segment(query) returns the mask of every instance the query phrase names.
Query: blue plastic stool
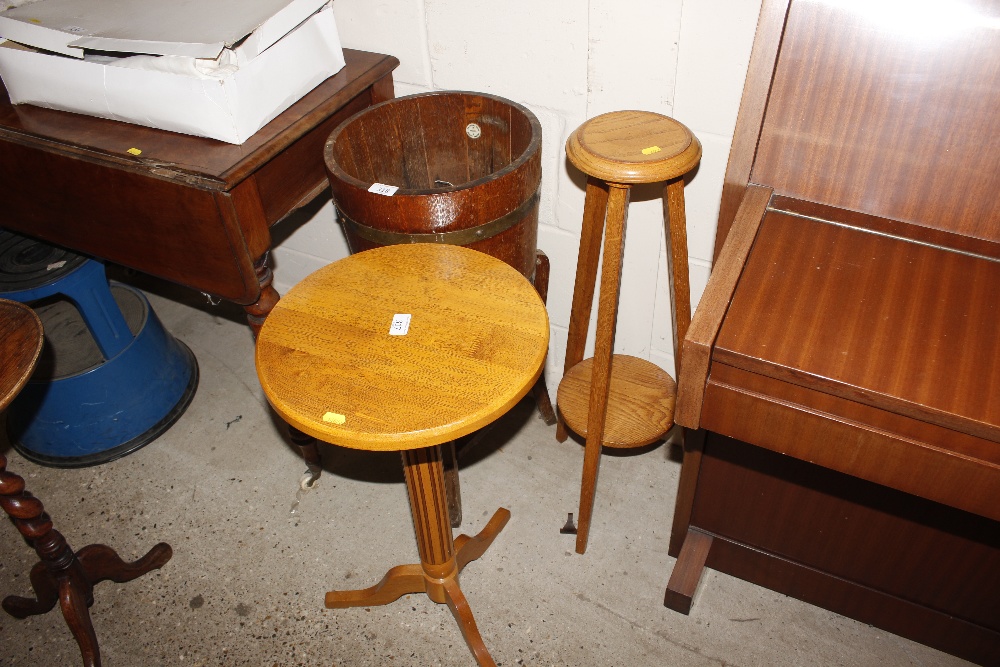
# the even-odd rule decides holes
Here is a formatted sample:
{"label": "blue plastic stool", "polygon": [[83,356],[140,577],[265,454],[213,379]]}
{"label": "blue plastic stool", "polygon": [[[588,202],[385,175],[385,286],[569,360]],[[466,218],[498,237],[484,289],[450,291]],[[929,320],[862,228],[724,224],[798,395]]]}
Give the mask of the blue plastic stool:
{"label": "blue plastic stool", "polygon": [[[7,427],[11,443],[24,457],[41,464],[59,467],[82,467],[107,462],[126,455],[153,441],[180,417],[192,399],[198,384],[198,366],[189,348],[166,332],[140,290],[107,280],[103,264],[59,248],[0,230],[0,297],[33,304],[45,328],[46,346],[35,374],[8,410]],[[55,350],[71,350],[61,357]]]}

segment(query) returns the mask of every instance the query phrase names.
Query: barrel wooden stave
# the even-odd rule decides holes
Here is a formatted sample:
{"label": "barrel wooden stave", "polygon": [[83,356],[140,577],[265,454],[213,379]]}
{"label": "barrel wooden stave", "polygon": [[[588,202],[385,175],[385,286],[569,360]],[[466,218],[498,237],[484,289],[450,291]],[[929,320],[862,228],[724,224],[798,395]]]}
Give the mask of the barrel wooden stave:
{"label": "barrel wooden stave", "polygon": [[[512,226],[499,234],[464,245],[503,260],[531,279],[534,270],[537,241],[538,193],[541,176],[541,127],[528,109],[499,97],[474,93],[431,93],[388,101],[365,110],[337,127],[326,144],[325,157],[334,199],[342,216],[372,229],[409,234],[445,233],[478,227],[523,208]],[[382,245],[353,233],[351,225],[345,225],[352,253]],[[400,187],[392,197],[367,192],[373,182]],[[472,139],[465,130],[471,122],[479,126],[480,136]]]}

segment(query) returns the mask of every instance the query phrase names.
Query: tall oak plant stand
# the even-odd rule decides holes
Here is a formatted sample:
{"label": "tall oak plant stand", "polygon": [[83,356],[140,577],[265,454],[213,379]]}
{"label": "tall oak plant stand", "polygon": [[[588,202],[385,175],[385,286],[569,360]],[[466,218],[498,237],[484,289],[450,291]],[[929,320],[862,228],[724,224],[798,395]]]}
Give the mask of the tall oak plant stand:
{"label": "tall oak plant stand", "polygon": [[[58,600],[65,619],[79,646],[85,667],[99,667],[101,663],[99,646],[88,609],[93,603],[93,586],[104,580],[125,583],[163,566],[172,556],[171,547],[165,543],[156,544],[143,558],[127,564],[108,546],[97,544],[86,546],[75,554],[62,535],[55,529],[41,502],[26,491],[23,478],[6,470],[7,459],[0,454],[0,505],[41,559],[31,570],[30,579],[36,598],[9,596],[2,601],[3,609],[16,618],[48,613]],[[28,380],[38,360],[42,347],[42,325],[35,313],[27,305],[0,299],[0,413],[6,408]]]}
{"label": "tall oak plant stand", "polygon": [[[588,177],[583,221],[564,371],[557,395],[559,418],[557,440],[566,441],[567,427],[586,439],[576,543],[576,552],[583,554],[587,546],[602,447],[633,448],[652,444],[672,428],[676,386],[671,376],[651,362],[631,356],[613,354],[627,213],[632,185],[665,182],[663,209],[668,228],[675,341],[683,340],[691,318],[683,175],[695,167],[701,156],[701,144],[685,125],[663,115],[640,111],[619,111],[600,115],[585,122],[569,138],[566,148],[568,159]],[[602,242],[602,227],[605,237],[594,357],[583,360]],[[675,343],[677,369],[680,365],[680,348]]]}

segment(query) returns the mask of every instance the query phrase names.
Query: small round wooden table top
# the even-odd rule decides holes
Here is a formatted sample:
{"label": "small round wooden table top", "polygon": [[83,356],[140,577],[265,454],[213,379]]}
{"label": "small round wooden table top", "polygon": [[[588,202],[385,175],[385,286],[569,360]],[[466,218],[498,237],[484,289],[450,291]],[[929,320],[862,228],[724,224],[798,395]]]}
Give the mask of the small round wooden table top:
{"label": "small round wooden table top", "polygon": [[[475,431],[500,417],[528,392],[541,372],[547,350],[549,330],[546,310],[534,287],[512,267],[488,255],[459,246],[431,244],[390,245],[349,256],[311,274],[288,292],[270,313],[258,337],[256,349],[257,370],[264,392],[276,412],[290,425],[325,442],[365,450],[404,450],[436,445]],[[408,327],[396,324],[401,315],[408,316]]]}
{"label": "small round wooden table top", "polygon": [[31,375],[42,349],[43,331],[41,322],[31,308],[21,303],[0,299],[0,410],[5,409],[18,393]]}
{"label": "small round wooden table top", "polygon": [[589,175],[607,182],[626,184],[651,183],[669,180],[685,174],[695,166],[701,157],[701,145],[691,131],[678,121],[657,113],[642,111],[616,111],[597,116],[583,123],[568,139],[566,147],[567,156],[578,169]]}
{"label": "small round wooden table top", "polygon": [[[651,362],[627,355],[613,356],[605,422],[601,442],[603,446],[615,448],[630,448],[648,445],[659,439],[673,426],[676,392],[676,383],[668,373]],[[594,358],[588,358],[575,365],[565,375],[558,389],[558,404],[560,413],[568,426],[575,432],[586,438],[588,434],[589,408]]]}

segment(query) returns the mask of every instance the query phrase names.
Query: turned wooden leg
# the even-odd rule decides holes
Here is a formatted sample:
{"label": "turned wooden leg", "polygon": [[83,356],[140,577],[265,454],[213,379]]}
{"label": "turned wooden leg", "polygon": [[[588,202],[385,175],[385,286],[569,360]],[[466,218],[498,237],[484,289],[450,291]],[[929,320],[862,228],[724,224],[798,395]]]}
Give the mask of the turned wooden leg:
{"label": "turned wooden leg", "polygon": [[[248,322],[255,340],[269,313],[281,298],[273,286],[273,273],[268,265],[268,254],[266,253],[254,263],[255,272],[261,288],[261,297],[253,304],[244,306]],[[289,438],[299,449],[304,460],[312,475],[312,483],[319,479],[321,469],[321,459],[316,439],[294,428],[289,427]]]}
{"label": "turned wooden leg", "polygon": [[[591,177],[587,183],[583,221],[567,343],[564,372],[568,371],[583,359],[588,331],[601,248],[602,233],[609,192],[608,187],[605,183]],[[567,440],[568,434],[563,419],[558,419],[556,438],[561,442]]]}
{"label": "turned wooden leg", "polygon": [[586,551],[592,514],[602,446],[602,439],[606,415],[620,286],[624,239],[630,191],[630,187],[611,184],[609,190],[604,249],[598,312],[597,331],[588,410],[587,433],[584,457],[576,546],[576,551],[581,554]]}
{"label": "turned wooden leg", "polygon": [[293,444],[298,447],[305,462],[310,472],[313,476],[312,482],[314,482],[319,478],[321,471],[321,458],[317,440],[313,437],[289,425],[289,437]]}
{"label": "turned wooden leg", "polygon": [[254,303],[244,307],[249,325],[255,338],[258,334],[267,316],[273,309],[281,297],[272,285],[273,279],[273,274],[268,264],[268,254],[266,253],[254,263],[255,273],[261,288],[260,298]]}
{"label": "turned wooden leg", "polygon": [[[557,420],[545,382],[544,369],[533,389],[533,393],[539,413],[547,425],[556,424]],[[534,280],[534,285],[542,300],[543,304],[547,304],[547,296],[550,272],[550,263],[546,254],[540,250],[536,250],[536,264]]]}
{"label": "turned wooden leg", "polygon": [[505,508],[498,510],[487,526],[476,537],[462,539],[463,552],[459,555],[447,520],[448,512],[443,486],[442,455],[440,446],[403,451],[404,469],[418,547],[428,595],[433,601],[448,604],[470,649],[481,667],[496,667],[481,637],[470,608],[459,587],[458,576],[463,566],[481,555],[508,521],[510,514]]}
{"label": "turned wooden leg", "polygon": [[161,542],[135,563],[124,563],[111,548],[104,545],[89,545],[74,554],[62,535],[55,529],[41,502],[26,491],[23,478],[6,470],[6,458],[0,455],[0,505],[11,518],[19,531],[36,551],[41,561],[31,569],[30,578],[36,599],[8,596],[1,605],[10,615],[20,618],[48,612],[58,600],[65,619],[79,646],[84,666],[97,667],[101,664],[98,644],[88,610],[93,601],[93,585],[106,579],[124,583],[163,566],[172,555],[170,546]]}
{"label": "turned wooden leg", "polygon": [[442,446],[434,446],[402,452],[404,471],[420,559],[428,585],[427,595],[436,602],[445,603],[445,597],[441,582],[444,578],[457,576],[457,563],[455,559],[455,547],[450,522],[444,483]]}

